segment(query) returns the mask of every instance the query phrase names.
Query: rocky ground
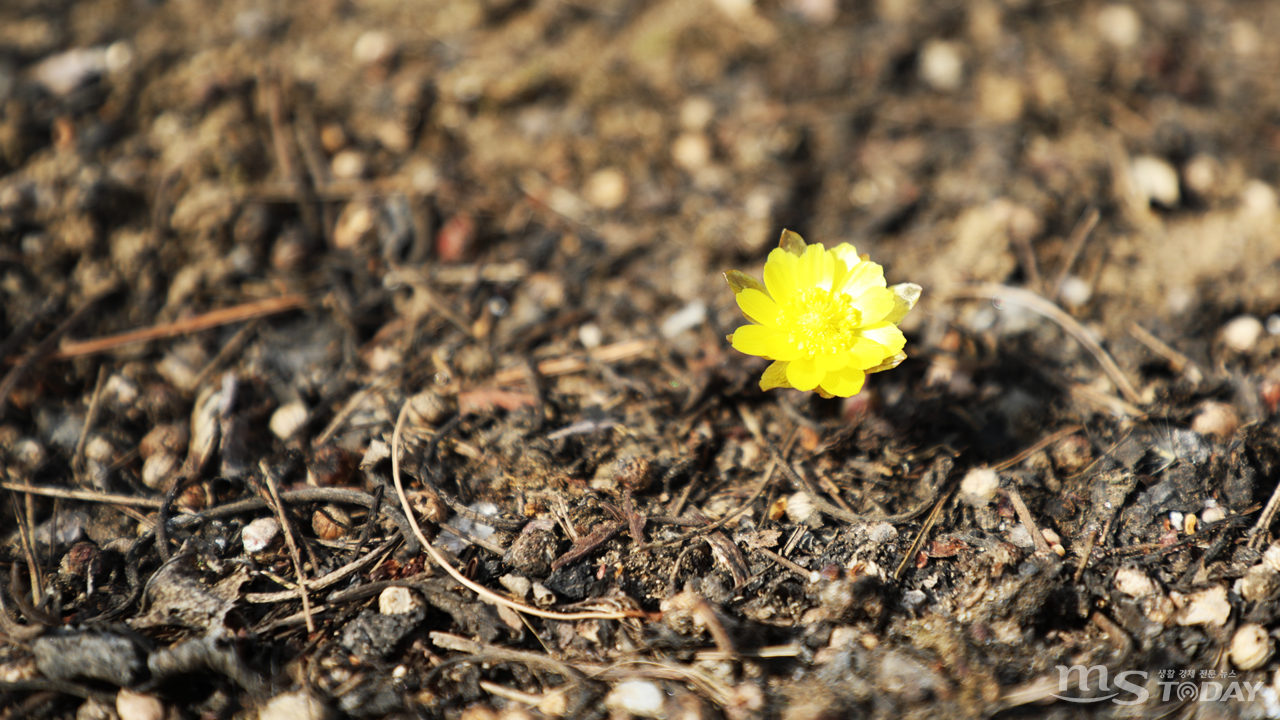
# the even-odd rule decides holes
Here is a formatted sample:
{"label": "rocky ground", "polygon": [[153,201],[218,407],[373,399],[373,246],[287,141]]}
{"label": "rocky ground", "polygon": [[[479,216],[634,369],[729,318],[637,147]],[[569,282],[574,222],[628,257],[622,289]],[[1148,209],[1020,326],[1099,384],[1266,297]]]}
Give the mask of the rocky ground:
{"label": "rocky ground", "polygon": [[[1264,2],[1073,3],[787,0],[484,0],[469,2],[10,0],[0,6],[0,506],[0,716],[11,718],[699,718],[1280,716],[1273,635],[1280,626],[1280,544],[1273,545],[1280,459],[1275,417],[1280,398],[1280,49],[1280,5]],[[905,322],[908,360],[847,401],[757,386],[766,361],[735,353],[724,338],[743,322],[721,272],[759,272],[784,227],[830,247],[846,241],[925,293]]]}

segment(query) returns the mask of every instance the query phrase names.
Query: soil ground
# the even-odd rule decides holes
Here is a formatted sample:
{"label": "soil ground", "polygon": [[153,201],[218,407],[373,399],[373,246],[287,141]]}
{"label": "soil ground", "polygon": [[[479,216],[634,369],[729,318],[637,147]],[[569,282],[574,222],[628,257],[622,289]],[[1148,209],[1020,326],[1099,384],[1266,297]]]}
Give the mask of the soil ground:
{"label": "soil ground", "polygon": [[[0,5],[0,481],[0,714],[7,718],[634,717],[1279,717],[1280,545],[1273,545],[1280,452],[1275,421],[1280,395],[1280,54],[1280,3],[738,0],[477,0],[473,2],[10,0]],[[905,323],[908,360],[847,401],[757,386],[766,362],[734,352],[724,337],[744,322],[720,274],[734,268],[757,277],[784,227],[829,247],[846,241],[925,293]]]}

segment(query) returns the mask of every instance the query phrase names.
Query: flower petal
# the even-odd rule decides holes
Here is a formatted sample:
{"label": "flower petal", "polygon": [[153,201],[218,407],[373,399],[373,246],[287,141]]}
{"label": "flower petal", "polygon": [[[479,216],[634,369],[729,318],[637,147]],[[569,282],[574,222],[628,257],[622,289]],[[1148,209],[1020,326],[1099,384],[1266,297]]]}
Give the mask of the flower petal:
{"label": "flower petal", "polygon": [[819,385],[826,373],[820,370],[812,358],[804,358],[787,363],[786,372],[787,380],[794,388],[804,391],[810,391]]}
{"label": "flower petal", "polygon": [[865,327],[880,323],[894,310],[896,303],[896,297],[892,292],[883,287],[874,287],[869,289],[853,301],[853,306],[861,312],[861,325]]}
{"label": "flower petal", "polygon": [[831,353],[821,353],[815,356],[815,361],[819,369],[825,372],[831,372],[841,370],[850,364],[853,360],[853,356],[850,351],[842,349]]}
{"label": "flower petal", "polygon": [[776,329],[779,325],[781,311],[777,304],[763,292],[757,289],[747,288],[736,295],[737,303],[744,314],[752,322]]}
{"label": "flower petal", "polygon": [[828,254],[834,259],[832,284],[824,289],[836,292],[840,291],[844,286],[852,270],[860,261],[854,246],[848,243],[842,243],[834,248],[828,249]]}
{"label": "flower petal", "polygon": [[922,294],[922,289],[919,285],[912,283],[901,283],[888,288],[895,296],[895,308],[884,319],[888,322],[896,324],[900,323],[914,306]]}
{"label": "flower petal", "polygon": [[901,351],[905,346],[905,337],[898,327],[889,323],[882,323],[862,330],[861,334],[863,338],[870,340],[884,347],[887,355],[892,355]]}
{"label": "flower petal", "polygon": [[800,289],[812,288],[820,285],[824,277],[827,261],[825,247],[819,244],[811,244],[806,247],[805,252],[799,259],[796,275],[796,281]]}
{"label": "flower petal", "polygon": [[850,397],[858,393],[863,387],[865,380],[865,374],[863,370],[851,367],[840,371],[828,373],[820,384],[820,389],[833,396],[842,397]]}
{"label": "flower petal", "polygon": [[780,349],[785,349],[787,345],[786,336],[776,329],[760,325],[747,325],[737,329],[732,336],[731,340],[733,348],[743,353],[772,359],[776,359],[775,352]]}
{"label": "flower petal", "polygon": [[877,263],[866,261],[861,261],[851,267],[849,273],[845,278],[840,289],[849,296],[855,300],[872,288],[884,288],[886,284],[883,267]]}
{"label": "flower petal", "polygon": [[850,351],[852,358],[849,366],[860,369],[875,367],[882,363],[885,358],[893,354],[885,346],[864,337],[858,337]]}
{"label": "flower petal", "polygon": [[879,365],[871,368],[867,368],[864,372],[868,374],[879,372],[895,368],[904,361],[907,357],[904,353],[900,352],[888,358]]}
{"label": "flower petal", "polygon": [[770,252],[763,271],[764,281],[770,296],[776,302],[785,304],[797,293],[800,287],[797,281],[797,267],[799,259],[785,250],[781,249],[775,249]]}
{"label": "flower petal", "polygon": [[786,375],[788,363],[783,361],[774,361],[764,372],[761,378],[760,385],[761,390],[765,391],[776,388],[791,388]]}

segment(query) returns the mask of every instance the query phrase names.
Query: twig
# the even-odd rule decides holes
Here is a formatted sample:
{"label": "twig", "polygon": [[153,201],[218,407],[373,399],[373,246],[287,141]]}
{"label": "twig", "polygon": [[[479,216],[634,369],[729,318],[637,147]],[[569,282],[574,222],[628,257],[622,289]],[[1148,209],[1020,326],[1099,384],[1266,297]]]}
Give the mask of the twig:
{"label": "twig", "polygon": [[1053,552],[1050,545],[1041,532],[1021,495],[1017,488],[1011,486],[1006,490],[1022,525],[1030,535],[1038,552],[1044,554]]}
{"label": "twig", "polygon": [[1074,227],[1067,243],[1067,248],[1048,296],[1049,299],[1056,302],[1061,292],[1062,287],[1092,231],[1097,225],[1100,215],[1096,207],[1090,206]]}
{"label": "twig", "polygon": [[[317,592],[333,585],[345,578],[367,566],[389,550],[395,541],[390,540],[361,557],[333,571],[318,579],[300,582],[299,587],[305,585],[306,589],[313,592]],[[272,593],[246,593],[243,599],[249,603],[273,603],[297,598],[302,594],[300,588]]]}
{"label": "twig", "polygon": [[929,515],[904,555],[902,560],[894,571],[894,580],[900,580],[909,562],[913,560],[941,513],[949,497],[944,496],[937,501]]}
{"label": "twig", "polygon": [[90,431],[94,424],[100,407],[102,391],[106,372],[106,366],[100,366],[94,390],[91,397],[85,420],[72,457],[72,468],[77,472],[84,472],[84,453]]}
{"label": "twig", "polygon": [[233,356],[242,350],[261,326],[261,320],[256,318],[235,333],[232,337],[220,350],[217,355],[204,366],[191,384],[191,388],[200,388],[205,384],[211,375]]}
{"label": "twig", "polygon": [[1198,384],[1204,377],[1203,373],[1195,362],[1185,355],[1179,352],[1142,327],[1142,326],[1135,322],[1130,325],[1130,334],[1145,345],[1153,352],[1163,358],[1175,373],[1184,374],[1191,381]]}
{"label": "twig", "polygon": [[1023,289],[994,283],[984,283],[976,286],[958,291],[952,296],[956,298],[976,298],[992,300],[1003,300],[1013,302],[1054,321],[1089,351],[1118,389],[1131,404],[1142,405],[1142,399],[1134,387],[1108,354],[1083,326],[1055,304],[1036,294]]}
{"label": "twig", "polygon": [[250,302],[207,312],[193,317],[96,339],[69,343],[50,356],[50,360],[61,360],[102,353],[122,346],[192,333],[232,323],[284,312],[305,306],[308,300],[302,295],[294,294]]}
{"label": "twig", "polygon": [[1085,426],[1079,425],[1072,425],[1051,434],[1009,459],[992,466],[991,470],[1000,471],[1016,465],[1042,449],[1051,445],[1059,440],[1082,430]]}
{"label": "twig", "polygon": [[1265,507],[1254,526],[1249,532],[1249,548],[1256,549],[1261,545],[1270,527],[1278,509],[1280,509],[1280,485],[1277,485]]}
{"label": "twig", "polygon": [[[647,340],[628,340],[600,347],[590,352],[588,356],[592,362],[610,363],[637,357],[654,347],[654,342]],[[567,356],[540,361],[536,366],[537,373],[544,377],[553,377],[581,371],[589,367],[589,362],[579,357]],[[514,367],[494,373],[493,382],[498,385],[511,385],[525,382],[526,375],[523,367]]]}
{"label": "twig", "polygon": [[0,489],[10,490],[16,492],[51,497],[101,503],[145,507],[154,509],[160,507],[162,501],[151,498],[143,498],[130,496],[109,494],[83,490],[73,490],[55,487],[46,487],[7,482],[0,482]]}
{"label": "twig", "polygon": [[401,408],[393,434],[392,449],[392,464],[393,480],[405,514],[415,536],[433,560],[455,580],[485,600],[522,612],[540,617],[558,620],[603,619],[618,619],[643,615],[634,611],[561,613],[545,611],[507,598],[467,578],[454,567],[441,552],[430,544],[420,528],[402,484],[399,459],[403,427],[409,405],[407,401]]}
{"label": "twig", "polygon": [[817,581],[819,577],[819,573],[803,567],[781,555],[764,548],[757,547],[753,549],[769,558],[778,564],[799,575],[807,581],[812,583]]}
{"label": "twig", "polygon": [[265,459],[259,465],[270,494],[272,508],[277,516],[283,530],[285,540],[295,567],[308,633],[315,633],[315,622],[311,614],[309,594],[307,587],[307,581],[300,555],[293,534],[293,527],[286,513],[272,472]]}

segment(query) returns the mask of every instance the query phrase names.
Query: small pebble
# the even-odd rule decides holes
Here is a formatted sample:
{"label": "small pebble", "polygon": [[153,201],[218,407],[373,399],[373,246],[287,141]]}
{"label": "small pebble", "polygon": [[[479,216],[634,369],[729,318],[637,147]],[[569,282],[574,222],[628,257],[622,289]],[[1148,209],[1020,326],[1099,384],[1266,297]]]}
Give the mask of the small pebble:
{"label": "small pebble", "polygon": [[369,203],[361,201],[353,201],[345,206],[339,215],[335,223],[332,235],[333,246],[341,250],[348,250],[355,247],[372,236],[377,223],[376,213]]}
{"label": "small pebble", "polygon": [[388,33],[377,30],[369,30],[359,36],[353,46],[352,57],[357,63],[367,65],[384,63],[394,54],[396,49],[394,41]]}
{"label": "small pebble", "polygon": [[968,472],[961,482],[960,489],[960,500],[974,508],[988,506],[994,499],[999,488],[1000,480],[998,473],[988,468],[976,468]]}
{"label": "small pebble", "polygon": [[383,615],[403,615],[411,613],[424,605],[414,591],[404,587],[387,587],[379,596],[379,612]]}
{"label": "small pebble", "polygon": [[278,408],[272,415],[269,424],[272,433],[282,440],[286,440],[295,434],[307,422],[309,415],[306,405],[300,401],[294,401]]}
{"label": "small pebble", "polygon": [[1258,318],[1251,315],[1242,315],[1231,320],[1223,326],[1221,333],[1222,340],[1229,349],[1239,353],[1249,353],[1254,349],[1264,330],[1263,324]]}
{"label": "small pebble", "polygon": [[242,529],[242,544],[246,553],[255,554],[262,552],[273,546],[281,540],[281,528],[279,522],[274,517],[263,517],[252,521]]}
{"label": "small pebble", "polygon": [[317,509],[312,516],[312,528],[318,538],[328,541],[335,541],[346,536],[352,524],[350,516],[340,508],[331,505]]}
{"label": "small pebble", "polygon": [[702,133],[686,132],[677,138],[672,147],[672,157],[676,165],[688,171],[696,171],[706,167],[711,157],[711,148],[709,140]]}
{"label": "small pebble", "polygon": [[1227,587],[1218,585],[1192,594],[1185,597],[1183,605],[1177,617],[1177,624],[1185,626],[1208,624],[1221,627],[1225,623],[1231,612],[1231,606],[1227,598]]}
{"label": "small pebble", "polygon": [[627,680],[616,685],[605,699],[605,707],[616,712],[624,712],[639,717],[660,718],[665,716],[665,706],[666,694],[656,683],[645,680]]}
{"label": "small pebble", "polygon": [[787,497],[786,501],[785,512],[788,518],[794,523],[798,524],[803,523],[812,517],[815,513],[816,509],[811,499],[807,493],[803,492],[797,492]]}
{"label": "small pebble", "polygon": [[177,454],[170,452],[161,452],[150,456],[144,461],[141,476],[141,480],[145,486],[154,490],[164,490],[168,480],[179,468],[181,464],[181,457]]}
{"label": "small pebble", "polygon": [[1117,571],[1114,580],[1115,587],[1121,593],[1134,598],[1138,598],[1156,594],[1160,592],[1160,586],[1142,570],[1132,566],[1124,566]]}
{"label": "small pebble", "polygon": [[164,704],[154,695],[138,693],[122,687],[118,692],[116,702],[116,710],[121,720],[163,720],[165,713]]}
{"label": "small pebble", "polygon": [[1191,430],[1204,435],[1210,435],[1216,437],[1224,442],[1234,436],[1241,423],[1239,414],[1232,405],[1220,402],[1209,401],[1201,404],[1191,424]]}
{"label": "small pebble", "polygon": [[613,210],[621,206],[627,199],[629,192],[629,183],[625,174],[617,168],[605,168],[594,173],[589,177],[584,188],[583,194],[586,200],[597,207],[606,210]]}
{"label": "small pebble", "polygon": [[579,342],[588,350],[597,348],[603,343],[603,333],[599,326],[593,323],[586,323],[579,327],[578,332]]}
{"label": "small pebble", "polygon": [[1262,666],[1271,656],[1274,650],[1274,644],[1266,629],[1258,624],[1250,623],[1242,626],[1237,629],[1232,639],[1229,652],[1231,661],[1240,670],[1252,670]]}
{"label": "small pebble", "polygon": [[349,148],[336,153],[331,161],[331,172],[335,179],[358,179],[363,177],[367,170],[367,161],[363,153]]}
{"label": "small pebble", "polygon": [[1110,43],[1118,48],[1125,49],[1133,47],[1139,40],[1142,28],[1142,21],[1138,14],[1131,6],[1124,4],[1114,4],[1101,9],[1096,16],[1096,22],[1099,33]]}
{"label": "small pebble", "polygon": [[954,91],[960,88],[963,80],[964,68],[964,61],[959,48],[954,42],[935,39],[926,42],[919,55],[919,73],[922,80],[931,87],[940,91]]}
{"label": "small pebble", "polygon": [[259,711],[258,720],[323,720],[332,716],[325,703],[305,689],[282,694],[271,699]]}
{"label": "small pebble", "polygon": [[1063,281],[1059,295],[1064,304],[1076,308],[1082,307],[1090,300],[1092,293],[1092,287],[1089,282],[1077,276],[1069,275]]}
{"label": "small pebble", "polygon": [[524,576],[513,574],[508,574],[499,578],[499,582],[514,598],[523,599],[528,597],[532,589],[533,582]]}
{"label": "small pebble", "polygon": [[664,338],[670,339],[675,337],[684,331],[693,329],[699,326],[707,319],[707,305],[700,299],[694,299],[682,308],[666,318],[660,326],[660,332]]}
{"label": "small pebble", "polygon": [[702,96],[693,96],[685,100],[680,111],[680,123],[683,129],[693,132],[699,132],[706,128],[715,115],[715,105],[711,100]]}
{"label": "small pebble", "polygon": [[1130,168],[1130,178],[1138,195],[1148,202],[1167,208],[1178,206],[1180,198],[1179,178],[1177,172],[1171,164],[1159,157],[1148,155],[1133,158]]}
{"label": "small pebble", "polygon": [[1194,156],[1183,166],[1182,173],[1183,180],[1187,188],[1201,197],[1210,197],[1216,194],[1221,181],[1222,169],[1220,163],[1211,155],[1201,153]]}

